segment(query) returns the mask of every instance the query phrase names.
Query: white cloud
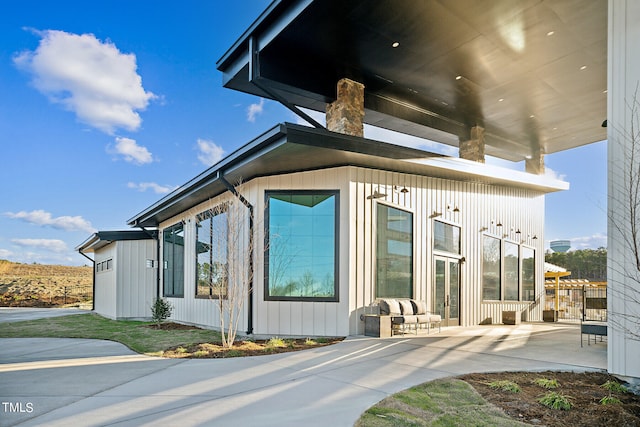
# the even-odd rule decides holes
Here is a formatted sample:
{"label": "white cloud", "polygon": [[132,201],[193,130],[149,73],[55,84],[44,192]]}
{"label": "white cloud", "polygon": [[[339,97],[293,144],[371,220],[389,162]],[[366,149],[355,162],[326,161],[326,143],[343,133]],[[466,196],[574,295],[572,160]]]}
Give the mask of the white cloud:
{"label": "white cloud", "polygon": [[261,98],[260,102],[258,103],[251,104],[247,109],[247,120],[252,123],[256,121],[256,116],[262,114],[264,105],[264,98]]}
{"label": "white cloud", "polygon": [[56,239],[11,239],[12,243],[24,247],[30,247],[44,250],[57,253],[63,253],[68,251],[67,245],[64,241]]}
{"label": "white cloud", "polygon": [[585,249],[597,249],[601,247],[607,247],[607,235],[602,233],[596,233],[596,234],[589,236],[578,237],[570,239],[572,248],[572,250]]}
{"label": "white cloud", "polygon": [[197,144],[199,153],[198,156],[198,160],[203,164],[207,166],[211,166],[218,162],[223,158],[224,152],[223,148],[214,143],[214,142],[202,139],[198,139]]}
{"label": "white cloud", "polygon": [[141,78],[137,71],[136,56],[132,54],[124,54],[110,41],[102,42],[92,34],[79,35],[56,30],[36,31],[41,38],[39,45],[35,51],[24,51],[14,56],[14,64],[32,74],[34,87],[54,102],[63,105],[66,109],[74,112],[79,120],[110,134],[119,128],[135,131],[140,127],[141,119],[138,113],[146,108],[155,95],[144,90]]}
{"label": "white cloud", "polygon": [[84,231],[92,233],[96,231],[96,229],[92,227],[91,223],[80,216],[67,216],[53,217],[52,214],[43,210],[36,210],[29,212],[23,211],[15,213],[9,212],[5,213],[5,216],[14,219],[19,219],[32,224],[43,226],[49,226],[53,228],[68,231]]}
{"label": "white cloud", "polygon": [[544,175],[550,178],[558,180],[563,181],[566,179],[566,174],[562,174],[553,170],[549,167],[545,167],[545,171]]}
{"label": "white cloud", "polygon": [[152,155],[146,147],[138,145],[136,141],[132,139],[123,137],[117,137],[116,140],[115,153],[124,156],[125,161],[139,165],[150,163],[153,161]]}
{"label": "white cloud", "polygon": [[5,249],[0,249],[0,259],[8,259],[14,255],[13,252],[10,251]]}
{"label": "white cloud", "polygon": [[129,182],[127,185],[128,188],[135,189],[141,192],[146,192],[144,191],[151,190],[157,194],[165,194],[170,192],[176,189],[178,187],[174,186],[162,185],[152,182],[145,182],[137,183]]}

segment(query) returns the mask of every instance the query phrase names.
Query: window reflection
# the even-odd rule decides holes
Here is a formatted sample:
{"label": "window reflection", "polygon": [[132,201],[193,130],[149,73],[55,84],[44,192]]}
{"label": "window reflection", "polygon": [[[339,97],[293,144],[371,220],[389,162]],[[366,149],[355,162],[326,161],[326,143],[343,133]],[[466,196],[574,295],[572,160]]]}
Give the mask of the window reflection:
{"label": "window reflection", "polygon": [[196,225],[196,252],[197,256],[196,269],[196,296],[200,297],[223,298],[227,297],[228,275],[228,220],[227,207],[222,205],[198,215]]}
{"label": "window reflection", "polygon": [[460,227],[455,226],[438,221],[434,221],[434,249],[448,252],[456,254],[460,254]]}
{"label": "window reflection", "polygon": [[267,299],[304,299],[337,300],[337,283],[336,279],[337,263],[337,192],[301,192],[267,192],[268,214],[268,245],[266,253],[266,261]]}
{"label": "window reflection", "polygon": [[167,228],[163,232],[163,249],[164,271],[163,279],[164,287],[164,295],[171,297],[184,297],[184,231],[182,222],[175,225]]}
{"label": "window reflection", "polygon": [[483,238],[483,267],[482,284],[483,300],[500,300],[500,265],[501,257],[500,240],[486,235]]}
{"label": "window reflection", "polygon": [[519,262],[518,253],[519,247],[517,244],[510,242],[505,242],[504,247],[504,285],[505,291],[504,300],[517,301],[519,297],[518,293],[519,279],[519,270],[518,266]]}
{"label": "window reflection", "polygon": [[535,301],[535,250],[531,248],[522,247],[522,297],[524,301]]}
{"label": "window reflection", "polygon": [[376,297],[413,298],[413,218],[412,213],[381,204],[377,204],[377,258]]}

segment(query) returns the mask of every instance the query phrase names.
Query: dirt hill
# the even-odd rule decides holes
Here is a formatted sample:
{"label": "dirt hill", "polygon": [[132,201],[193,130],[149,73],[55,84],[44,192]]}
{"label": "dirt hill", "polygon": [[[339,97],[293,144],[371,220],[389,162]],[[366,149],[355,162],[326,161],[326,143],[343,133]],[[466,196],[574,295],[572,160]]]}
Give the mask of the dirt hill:
{"label": "dirt hill", "polygon": [[41,307],[77,304],[82,301],[90,301],[92,297],[92,267],[87,266],[79,267],[53,265],[27,264],[16,263],[0,259],[0,306],[18,306]]}

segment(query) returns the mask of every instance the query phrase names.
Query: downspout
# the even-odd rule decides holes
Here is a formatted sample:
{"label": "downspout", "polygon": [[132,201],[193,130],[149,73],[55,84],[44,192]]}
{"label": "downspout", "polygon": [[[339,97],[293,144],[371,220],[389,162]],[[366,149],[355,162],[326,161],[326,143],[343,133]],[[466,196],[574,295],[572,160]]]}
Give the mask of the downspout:
{"label": "downspout", "polygon": [[224,176],[224,171],[220,171],[219,178],[222,183],[249,211],[249,259],[248,272],[250,280],[248,292],[248,310],[247,329],[246,334],[249,335],[253,334],[253,301],[254,295],[253,291],[254,279],[254,263],[253,259],[254,255],[254,206],[241,194],[237,190],[233,185],[228,182]]}
{"label": "downspout", "polygon": [[83,256],[90,261],[91,261],[92,267],[92,311],[95,311],[95,300],[96,280],[95,261],[91,258],[82,252],[82,249],[78,249],[78,252]]}
{"label": "downspout", "polygon": [[144,228],[144,226],[138,226],[139,228],[153,239],[156,241],[156,292],[155,299],[159,299],[161,295],[160,268],[160,254],[159,229],[154,233]]}

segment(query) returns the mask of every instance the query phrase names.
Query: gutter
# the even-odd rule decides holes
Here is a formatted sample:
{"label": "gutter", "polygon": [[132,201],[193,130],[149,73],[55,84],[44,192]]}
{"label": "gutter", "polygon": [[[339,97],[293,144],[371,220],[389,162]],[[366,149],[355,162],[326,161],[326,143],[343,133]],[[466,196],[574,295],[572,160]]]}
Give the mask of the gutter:
{"label": "gutter", "polygon": [[92,267],[92,311],[95,311],[95,301],[96,281],[96,277],[95,260],[91,258],[84,253],[83,254],[82,249],[78,249],[78,252],[83,256],[90,261],[91,261]]}
{"label": "gutter", "polygon": [[248,292],[248,311],[247,328],[246,335],[253,335],[253,303],[254,295],[253,291],[254,279],[254,259],[254,206],[241,194],[237,190],[232,184],[227,181],[224,175],[224,171],[220,171],[219,176],[220,182],[249,210],[249,256],[248,273],[250,280]]}

